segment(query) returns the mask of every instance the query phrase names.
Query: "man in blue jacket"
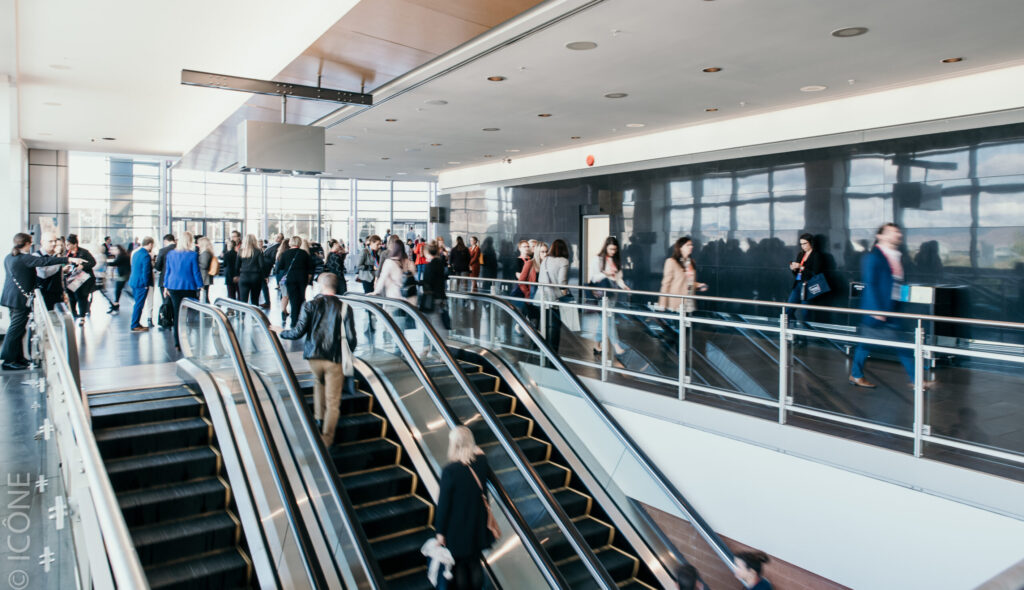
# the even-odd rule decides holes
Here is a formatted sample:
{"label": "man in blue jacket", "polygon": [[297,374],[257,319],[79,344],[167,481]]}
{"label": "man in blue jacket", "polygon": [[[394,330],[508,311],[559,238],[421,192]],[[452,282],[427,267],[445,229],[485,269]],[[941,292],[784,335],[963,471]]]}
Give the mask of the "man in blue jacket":
{"label": "man in blue jacket", "polygon": [[148,236],[143,238],[141,247],[134,250],[131,259],[131,270],[129,283],[134,299],[134,303],[131,324],[131,332],[136,333],[147,332],[148,328],[141,325],[141,319],[149,290],[153,285],[153,267],[151,257],[151,253],[154,246],[154,239]]}
{"label": "man in blue jacket", "polygon": [[[887,222],[876,232],[876,244],[862,259],[861,277],[864,284],[861,303],[861,309],[883,312],[879,314],[862,316],[861,337],[892,341],[900,340],[901,322],[898,318],[886,317],[885,312],[898,312],[900,293],[905,277],[900,248],[903,241],[903,234],[899,225]],[[859,344],[854,355],[849,382],[855,386],[873,388],[878,387],[863,376],[864,364],[873,345]],[[894,348],[912,383],[914,379],[915,367],[911,351],[906,348]]]}

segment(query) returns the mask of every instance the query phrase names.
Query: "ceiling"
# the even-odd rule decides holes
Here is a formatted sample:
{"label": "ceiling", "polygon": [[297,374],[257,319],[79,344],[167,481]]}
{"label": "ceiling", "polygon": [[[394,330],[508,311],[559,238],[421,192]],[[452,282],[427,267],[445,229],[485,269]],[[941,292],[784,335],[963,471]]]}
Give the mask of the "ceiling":
{"label": "ceiling", "polygon": [[[22,76],[22,137],[43,144],[36,133],[46,127],[64,147],[81,148],[83,143],[57,138],[67,124],[80,136],[107,135],[104,126],[124,121],[124,134],[145,123],[138,148],[116,147],[122,152],[186,154],[180,165],[218,170],[234,162],[233,125],[244,118],[280,120],[279,101],[210,89],[178,87],[170,66],[289,81],[342,89],[374,92],[374,108],[345,107],[334,114],[332,104],[289,101],[289,122],[326,124],[328,174],[363,178],[434,179],[439,171],[546,152],[573,146],[793,107],[1018,64],[1024,59],[1023,4],[1020,0],[988,0],[984,8],[957,0],[861,0],[857,2],[809,2],[805,0],[549,0],[527,11],[534,2],[505,0],[364,0],[350,12],[335,19],[271,73],[258,73],[240,50],[218,61],[207,55],[219,48],[177,39],[164,60],[152,57],[158,43],[142,43],[147,35],[169,36],[158,27],[143,27],[133,18],[118,18],[119,27],[103,26],[93,10],[75,9],[88,29],[114,33],[125,28],[143,29],[124,42],[104,41],[104,50],[92,49],[79,33],[80,53],[50,30],[43,40],[64,45],[66,61],[81,63],[86,55],[105,63],[130,84],[116,87],[132,99],[116,102],[88,77],[42,92],[53,80],[76,71],[50,70],[49,64],[62,63],[54,53],[25,57],[26,33],[19,13]],[[92,107],[72,119],[51,117],[41,103],[72,101],[84,95]],[[198,42],[216,28],[206,10],[195,10]],[[259,34],[233,34],[230,46],[259,49]],[[77,5],[71,0],[22,1],[32,15],[50,5]],[[829,32],[854,25],[870,28],[863,36],[836,39]],[[595,49],[577,52],[564,47],[574,41],[594,41]],[[159,76],[145,69],[154,59],[169,70]],[[801,92],[808,85],[827,86],[822,92]],[[949,57],[964,57],[959,63],[940,63]],[[711,66],[723,68],[715,74],[700,71]],[[604,98],[616,92],[629,94],[621,99]],[[40,54],[48,43],[32,41]],[[499,83],[486,80],[495,75],[507,77]],[[236,23],[237,11],[222,22]]]}

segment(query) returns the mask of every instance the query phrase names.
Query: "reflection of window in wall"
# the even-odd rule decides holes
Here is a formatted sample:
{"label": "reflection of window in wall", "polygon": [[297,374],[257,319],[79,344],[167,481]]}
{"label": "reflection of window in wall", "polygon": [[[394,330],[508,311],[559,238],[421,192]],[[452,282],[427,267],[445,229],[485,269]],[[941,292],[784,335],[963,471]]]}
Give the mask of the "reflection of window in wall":
{"label": "reflection of window in wall", "polygon": [[350,239],[349,228],[351,192],[351,181],[347,179],[322,179],[320,183],[320,212],[321,216],[319,240],[324,243],[333,238],[348,243]]}
{"label": "reflection of window in wall", "polygon": [[430,184],[426,182],[393,182],[393,231],[405,239],[411,225],[415,234],[427,238],[427,224],[429,216],[430,198]]}
{"label": "reflection of window in wall", "polygon": [[318,178],[278,176],[267,176],[266,201],[268,230],[270,234],[281,233],[287,236],[315,237],[317,230],[318,192]]}
{"label": "reflection of window in wall", "polygon": [[357,196],[357,203],[358,237],[364,239],[369,236],[375,234],[383,238],[387,230],[391,229],[390,181],[374,181],[360,180],[356,182]]}

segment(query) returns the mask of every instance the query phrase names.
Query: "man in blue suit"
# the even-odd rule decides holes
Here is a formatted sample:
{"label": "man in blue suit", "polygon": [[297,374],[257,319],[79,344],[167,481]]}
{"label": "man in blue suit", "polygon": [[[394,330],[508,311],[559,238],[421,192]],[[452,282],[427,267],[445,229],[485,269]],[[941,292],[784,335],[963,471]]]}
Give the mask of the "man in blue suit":
{"label": "man in blue suit", "polygon": [[153,286],[153,269],[151,254],[154,244],[153,238],[148,236],[143,238],[141,247],[134,250],[131,259],[131,271],[129,281],[129,286],[132,290],[134,302],[131,324],[131,332],[136,333],[147,332],[148,328],[140,324],[149,289]]}
{"label": "man in blue suit", "polygon": [[[900,334],[902,323],[898,318],[885,317],[884,312],[899,312],[899,294],[905,278],[902,256],[899,248],[903,241],[903,234],[898,224],[886,223],[876,232],[876,244],[862,259],[861,277],[864,284],[861,309],[883,312],[883,314],[862,316],[861,337],[885,340],[901,340]],[[863,377],[864,364],[873,345],[859,344],[855,352],[849,382],[855,386],[873,388],[878,387]],[[914,382],[914,362],[911,351],[906,348],[894,348],[912,383]]]}

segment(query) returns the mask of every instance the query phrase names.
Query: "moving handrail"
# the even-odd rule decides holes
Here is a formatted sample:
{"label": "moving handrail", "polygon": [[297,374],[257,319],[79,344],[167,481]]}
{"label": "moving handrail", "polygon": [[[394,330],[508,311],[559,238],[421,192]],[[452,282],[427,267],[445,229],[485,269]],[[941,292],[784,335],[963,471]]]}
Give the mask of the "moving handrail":
{"label": "moving handrail", "polygon": [[[33,302],[33,315],[37,326],[41,326],[44,366],[55,369],[57,379],[50,386],[58,386],[65,394],[60,401],[71,437],[63,441],[74,449],[61,448],[61,457],[65,467],[62,471],[69,497],[76,497],[79,511],[87,510],[92,511],[99,529],[98,539],[85,539],[99,543],[91,549],[103,548],[113,579],[102,585],[98,580],[79,580],[83,586],[115,586],[119,588],[148,589],[149,585],[102,459],[85,409],[80,388],[73,376],[63,338],[59,336],[45,305],[42,291],[37,288]],[[78,477],[80,473],[84,474],[86,486],[80,489],[67,480]],[[58,410],[54,405],[55,397],[51,397],[46,409],[51,415]],[[54,422],[58,430],[58,441],[62,438],[59,431],[66,421],[55,417]],[[94,577],[102,574],[93,562],[90,572]],[[83,526],[92,519],[80,518]],[[90,547],[79,547],[79,551],[90,551]],[[46,349],[53,349],[47,359]],[[53,377],[47,369],[47,378]]]}
{"label": "moving handrail", "polygon": [[[338,587],[326,575],[331,574],[315,567],[314,551],[305,530],[299,525],[298,508],[293,492],[286,484],[282,474],[286,472],[280,456],[268,439],[270,426],[262,407],[255,396],[256,388],[243,358],[239,344],[225,314],[217,307],[190,299],[183,299],[176,320],[181,324],[187,324],[186,316],[189,310],[208,318],[217,326],[222,337],[219,346],[226,346],[228,353],[224,356],[229,360],[241,387],[241,393],[255,427],[256,445],[269,465],[269,474],[281,503],[281,512],[294,539],[298,559],[304,569],[309,587],[316,588]],[[202,349],[194,349],[189,335],[186,331],[181,340],[183,357],[187,359],[199,357]],[[259,514],[262,527],[272,526],[273,515]],[[298,580],[291,580],[292,585]]]}
{"label": "moving handrail", "polygon": [[606,409],[582,383],[576,375],[564,364],[559,356],[551,351],[546,342],[534,329],[531,324],[520,315],[516,309],[499,297],[489,295],[456,292],[448,294],[448,298],[485,300],[505,311],[543,354],[544,360],[552,365],[572,387],[575,391],[600,418],[605,425],[612,431],[637,462],[649,475],[677,510],[684,515],[694,526],[702,538],[709,544],[721,561],[731,568],[734,556],[729,548],[694,508],[669,481],[665,475],[622,428]]}
{"label": "moving handrail", "polygon": [[[320,515],[323,527],[339,534],[339,544],[341,536],[347,538],[354,550],[344,553],[356,557],[357,563],[350,562],[341,571],[349,588],[386,588],[384,576],[375,560],[370,558],[370,545],[361,528],[352,524],[358,522],[354,508],[335,470],[328,465],[326,458],[329,454],[322,438],[313,429],[310,420],[299,420],[298,427],[306,442],[317,450],[311,455],[321,479],[329,488],[325,490],[310,490],[309,496],[316,501],[333,502],[334,514],[342,515],[341,519],[331,519],[330,514]],[[270,323],[265,314],[258,307],[231,299],[219,298],[214,302],[216,306],[250,318],[272,347],[271,355],[287,390],[287,396],[294,406],[296,415],[306,416],[307,412],[299,384],[277,335],[271,330]]]}
{"label": "moving handrail", "polygon": [[348,299],[376,301],[384,305],[394,305],[415,319],[421,327],[431,345],[437,349],[443,361],[492,432],[496,433],[498,442],[512,460],[518,470],[526,476],[526,481],[545,509],[568,540],[573,550],[581,560],[595,580],[609,590],[617,587],[615,582],[571,520],[545,485],[520,448],[512,442],[511,436],[470,382],[438,333],[418,309],[403,299],[393,299],[366,295],[352,294],[344,298]]}
{"label": "moving handrail", "polygon": [[[378,298],[350,294],[338,297],[352,306],[364,309],[374,314],[395,340],[403,357],[411,368],[450,430],[460,425],[455,413],[440,393],[419,357],[413,353],[410,345],[391,315],[372,300]],[[555,565],[545,551],[539,549],[542,545],[502,486],[491,481],[489,488],[501,501],[501,505],[506,509],[510,522],[518,535],[524,540],[523,546],[529,552],[535,563],[539,564],[541,573],[552,588],[569,588]],[[389,304],[393,300],[384,300]]]}

